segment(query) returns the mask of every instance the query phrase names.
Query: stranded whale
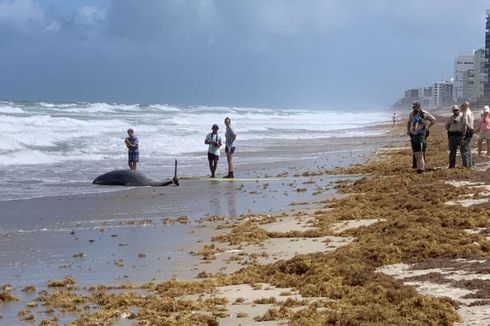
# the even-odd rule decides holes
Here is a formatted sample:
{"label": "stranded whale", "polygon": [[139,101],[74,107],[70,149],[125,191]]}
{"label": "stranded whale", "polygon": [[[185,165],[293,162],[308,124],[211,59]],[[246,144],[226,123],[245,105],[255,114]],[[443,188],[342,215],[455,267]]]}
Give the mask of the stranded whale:
{"label": "stranded whale", "polygon": [[177,175],[177,161],[175,161],[175,169],[174,176],[171,180],[163,181],[159,181],[148,177],[143,173],[139,171],[131,170],[116,170],[103,174],[99,176],[94,179],[93,184],[102,185],[108,185],[131,186],[167,186],[173,184],[179,185]]}

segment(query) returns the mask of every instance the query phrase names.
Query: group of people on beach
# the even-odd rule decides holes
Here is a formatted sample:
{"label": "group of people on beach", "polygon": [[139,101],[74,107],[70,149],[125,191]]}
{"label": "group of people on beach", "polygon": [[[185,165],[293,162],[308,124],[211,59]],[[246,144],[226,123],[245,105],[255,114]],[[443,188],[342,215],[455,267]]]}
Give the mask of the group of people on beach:
{"label": "group of people on beach", "polygon": [[[451,109],[452,114],[444,126],[447,131],[449,154],[449,168],[454,168],[456,165],[456,154],[459,146],[462,160],[462,166],[469,168],[474,165],[471,150],[472,139],[474,134],[478,132],[478,156],[482,154],[483,141],[486,140],[487,150],[487,155],[490,155],[490,107],[484,106],[479,125],[475,130],[475,120],[473,112],[471,111],[469,102],[464,102],[459,106],[454,104]],[[420,102],[414,102],[412,106],[412,111],[409,116],[407,123],[407,133],[411,139],[411,145],[413,152],[413,161],[412,166],[418,173],[422,173],[426,168],[425,153],[427,149],[427,139],[430,133],[430,129],[436,122],[436,118],[427,111],[422,109]]]}
{"label": "group of people on beach", "polygon": [[[220,149],[223,145],[221,136],[218,134],[219,128],[218,124],[213,124],[211,133],[207,134],[204,143],[208,145],[208,157],[209,167],[211,174],[211,178],[215,178],[215,175],[218,161],[220,157]],[[224,123],[226,127],[225,138],[225,152],[227,157],[228,167],[228,174],[223,178],[234,178],[234,174],[233,155],[235,151],[235,141],[237,136],[231,126],[231,119],[226,116]],[[128,151],[128,165],[131,170],[136,170],[139,159],[139,140],[134,134],[134,130],[130,128],[127,131],[128,137],[126,137],[124,141]]]}
{"label": "group of people on beach", "polygon": [[[204,143],[208,145],[208,158],[209,166],[211,174],[211,178],[215,178],[215,173],[217,168],[217,164],[220,157],[220,149],[222,145],[222,138],[218,133],[219,127],[217,124],[213,124],[211,133],[207,134]],[[228,178],[233,179],[234,177],[233,155],[235,151],[235,141],[237,136],[231,126],[231,119],[227,116],[224,121],[226,127],[225,138],[225,152],[227,156],[228,168],[228,174],[222,178]]]}
{"label": "group of people on beach", "polygon": [[[478,156],[482,154],[483,141],[486,139],[487,155],[490,155],[490,109],[487,105],[483,109],[479,125],[476,129],[474,128],[475,120],[474,115],[470,108],[469,102],[464,102],[459,106],[454,104],[451,109],[452,114],[445,125],[448,137],[449,159],[449,168],[454,168],[456,164],[456,154],[459,147],[462,160],[462,166],[469,168],[474,165],[471,152],[471,146],[474,133],[478,133]],[[414,102],[407,123],[407,133],[410,137],[413,154],[412,167],[420,174],[425,170],[426,162],[427,139],[430,134],[430,129],[437,121],[435,117],[427,111],[422,109],[420,102]],[[208,147],[207,154],[211,178],[215,178],[217,166],[220,156],[220,150],[223,145],[222,139],[218,132],[219,128],[218,124],[212,124],[211,132],[206,135],[204,142]],[[225,138],[225,150],[228,166],[228,174],[223,178],[234,178],[234,172],[233,155],[235,151],[235,141],[237,136],[231,125],[231,119],[226,116],[224,123],[226,127]],[[132,129],[127,129],[128,136],[124,141],[128,150],[128,164],[131,170],[136,170],[139,159],[139,142]],[[399,121],[395,112],[393,119],[393,126]]]}

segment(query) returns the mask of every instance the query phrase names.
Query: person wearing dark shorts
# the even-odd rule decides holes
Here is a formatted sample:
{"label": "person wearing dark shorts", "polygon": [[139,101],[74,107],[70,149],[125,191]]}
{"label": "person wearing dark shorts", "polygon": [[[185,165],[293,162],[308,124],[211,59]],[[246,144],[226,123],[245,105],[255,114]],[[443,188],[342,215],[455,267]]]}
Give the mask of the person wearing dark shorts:
{"label": "person wearing dark shorts", "polygon": [[137,166],[137,162],[139,161],[139,142],[138,138],[134,135],[134,130],[130,128],[130,129],[127,130],[128,136],[125,140],[125,144],[128,149],[128,166],[129,166],[131,170],[136,170]]}
{"label": "person wearing dark shorts", "polygon": [[[436,121],[435,117],[428,112],[422,109],[420,102],[414,102],[412,106],[412,111],[409,115],[407,123],[407,134],[411,137],[412,149],[416,148],[418,150],[420,149],[421,154],[423,158],[423,163],[424,169],[426,162],[425,155],[427,147],[427,138],[429,135],[429,129]],[[413,153],[412,168],[417,169],[418,174],[419,173],[424,170],[420,170],[418,165],[421,163],[417,158],[416,152],[414,150]],[[423,128],[417,132],[420,134],[416,136],[411,130],[413,126],[415,116],[418,116],[419,128]],[[422,129],[424,135],[423,140],[421,137]]]}
{"label": "person wearing dark shorts", "polygon": [[411,139],[411,144],[413,153],[416,159],[417,173],[422,173],[425,168],[425,162],[423,154],[423,151],[425,147],[426,142],[425,129],[425,125],[421,128],[422,120],[418,114],[413,117],[412,121],[411,134],[412,134]]}
{"label": "person wearing dark shorts", "polygon": [[205,144],[209,145],[208,150],[208,158],[209,166],[212,178],[214,179],[218,161],[220,156],[220,148],[222,145],[222,141],[221,137],[218,133],[219,128],[217,124],[212,125],[212,132],[207,135],[205,139]]}
{"label": "person wearing dark shorts", "polygon": [[236,134],[232,128],[231,127],[231,119],[227,116],[224,121],[225,125],[226,125],[225,142],[225,152],[227,156],[228,170],[228,175],[223,177],[226,178],[234,178],[233,154],[235,151],[235,146]]}

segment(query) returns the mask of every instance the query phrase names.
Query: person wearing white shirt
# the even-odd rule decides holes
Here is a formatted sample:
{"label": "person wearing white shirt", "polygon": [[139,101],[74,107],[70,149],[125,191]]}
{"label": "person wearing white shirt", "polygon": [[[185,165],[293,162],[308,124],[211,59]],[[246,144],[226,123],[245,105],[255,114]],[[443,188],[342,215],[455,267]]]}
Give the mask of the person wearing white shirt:
{"label": "person wearing white shirt", "polygon": [[462,158],[463,166],[468,168],[473,166],[472,156],[471,151],[471,145],[474,129],[474,115],[470,109],[469,102],[464,102],[461,106],[462,117],[461,130],[463,137],[460,145],[460,149]]}
{"label": "person wearing white shirt", "polygon": [[215,173],[220,155],[220,148],[222,145],[222,141],[221,137],[218,133],[219,127],[216,123],[212,127],[212,132],[207,135],[205,139],[205,144],[209,144],[208,151],[208,156],[209,166],[211,173],[211,178],[215,178]]}

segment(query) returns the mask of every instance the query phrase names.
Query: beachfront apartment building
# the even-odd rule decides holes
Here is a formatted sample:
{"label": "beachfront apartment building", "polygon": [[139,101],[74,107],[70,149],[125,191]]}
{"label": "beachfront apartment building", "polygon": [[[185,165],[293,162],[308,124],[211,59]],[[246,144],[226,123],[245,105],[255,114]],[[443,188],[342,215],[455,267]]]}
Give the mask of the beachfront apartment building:
{"label": "beachfront apartment building", "polygon": [[486,75],[485,81],[483,84],[483,96],[485,100],[490,101],[490,9],[487,9],[486,14],[486,23],[485,46],[485,55],[484,72]]}
{"label": "beachfront apartment building", "polygon": [[[432,87],[426,88],[411,89],[406,91],[403,97],[398,100],[392,107],[397,108],[405,108],[415,101],[419,101],[425,107],[438,107],[447,106],[467,100],[479,105],[490,105],[490,9],[486,9],[485,42],[485,47],[478,49],[473,52],[473,56],[465,55],[461,55],[454,59],[453,66],[453,71],[454,77],[450,80],[444,80],[434,83]],[[427,89],[425,93],[422,90]]]}
{"label": "beachfront apartment building", "polygon": [[441,107],[453,105],[454,103],[453,89],[454,85],[453,80],[442,80],[433,84],[432,90],[432,100],[431,107]]}
{"label": "beachfront apartment building", "polygon": [[409,89],[404,92],[404,96],[399,99],[396,103],[392,105],[393,108],[400,109],[404,109],[411,108],[412,103],[417,101],[421,103],[422,107],[427,108],[432,105],[432,87],[421,87],[419,88]]}
{"label": "beachfront apartment building", "polygon": [[[481,48],[473,51],[473,58],[471,68],[467,65],[470,61],[466,59],[462,60],[464,56],[459,56],[455,61],[454,67],[455,75],[453,90],[453,100],[459,103],[463,101],[477,102],[483,97],[484,87],[487,80],[487,74],[485,73],[486,53],[486,48]],[[457,79],[461,79],[460,83]],[[458,92],[458,94],[454,93]]]}
{"label": "beachfront apartment building", "polygon": [[453,68],[453,100],[458,102],[463,99],[463,74],[469,70],[474,69],[474,55],[459,55],[454,59]]}
{"label": "beachfront apartment building", "polygon": [[427,108],[431,106],[433,93],[433,88],[431,87],[421,87],[417,89],[419,94],[418,102],[420,102],[422,106],[423,107]]}
{"label": "beachfront apartment building", "polygon": [[[392,105],[392,108],[399,109],[405,109],[410,107],[413,102],[417,101],[421,103],[422,107],[426,108],[447,107],[456,103],[453,98],[454,83],[452,79],[447,80],[443,80],[436,82],[431,86],[411,89],[406,90],[403,97],[400,98],[396,103]],[[465,72],[466,79],[465,84],[467,87],[472,89],[466,92],[472,92],[474,88],[474,76],[473,69]],[[471,81],[471,87],[469,86]]]}
{"label": "beachfront apartment building", "polygon": [[476,77],[476,73],[475,69],[468,69],[470,70],[466,70],[463,74],[462,83],[462,93],[461,100],[467,100],[471,102],[476,102],[479,97],[475,86]]}
{"label": "beachfront apartment building", "polygon": [[486,48],[481,48],[474,51],[474,79],[473,90],[467,90],[466,92],[474,96],[466,98],[472,102],[477,102],[483,97],[484,93],[484,86],[487,80],[487,74],[485,70],[486,57],[485,59],[486,52]]}

